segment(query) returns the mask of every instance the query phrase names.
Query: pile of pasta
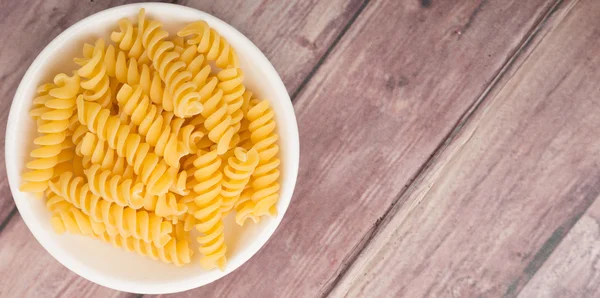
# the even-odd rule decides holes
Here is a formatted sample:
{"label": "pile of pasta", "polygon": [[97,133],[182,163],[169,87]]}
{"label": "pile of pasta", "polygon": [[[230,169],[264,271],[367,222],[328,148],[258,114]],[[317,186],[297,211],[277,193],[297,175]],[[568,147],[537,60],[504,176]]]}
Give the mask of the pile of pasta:
{"label": "pile of pasta", "polygon": [[[236,54],[227,41],[203,21],[188,24],[173,36],[163,29],[161,23],[147,17],[142,8],[136,21],[121,19],[108,44],[102,39],[83,46],[82,56],[73,60],[79,67],[70,75],[61,73],[55,76],[53,82],[39,87],[30,114],[36,121],[38,135],[33,142],[35,146],[22,177],[21,191],[35,193],[47,200],[46,205],[51,214],[51,224],[55,231],[85,235],[151,258],[180,266],[191,262],[194,249],[189,247],[195,242],[200,254],[200,265],[207,269],[224,268],[227,256],[223,219],[229,212],[235,212],[235,221],[242,226],[248,218],[257,223],[263,216],[275,216],[279,190],[279,164],[276,128],[273,111],[268,101],[255,98],[244,86],[244,74],[240,68]],[[190,241],[192,230],[198,238]]]}

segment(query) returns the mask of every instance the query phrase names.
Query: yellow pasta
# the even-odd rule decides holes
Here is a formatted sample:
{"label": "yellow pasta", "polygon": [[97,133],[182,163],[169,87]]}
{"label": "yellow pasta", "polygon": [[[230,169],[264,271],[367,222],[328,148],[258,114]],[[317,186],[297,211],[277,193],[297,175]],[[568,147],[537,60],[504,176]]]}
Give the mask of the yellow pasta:
{"label": "yellow pasta", "polygon": [[162,24],[156,21],[149,21],[146,27],[144,23],[142,42],[146,49],[146,53],[152,62],[152,64],[159,74],[166,86],[165,88],[170,96],[170,100],[163,99],[163,108],[168,111],[172,111],[179,117],[187,117],[195,115],[202,111],[202,105],[199,100],[199,94],[195,91],[197,87],[190,80],[192,76],[191,72],[187,71],[185,63],[179,60],[179,54],[173,50],[174,46],[173,42],[165,41],[169,34],[162,28]]}
{"label": "yellow pasta", "polygon": [[29,114],[35,121],[44,113],[51,110],[44,105],[46,101],[52,98],[49,94],[49,91],[55,88],[57,86],[53,84],[44,84],[39,86],[36,91],[38,95],[37,97],[33,99],[33,107]]}
{"label": "yellow pasta", "polygon": [[228,112],[228,106],[223,97],[223,91],[219,89],[216,93],[209,98],[204,103],[204,108],[201,114],[205,118],[203,125],[207,130],[209,139],[217,144],[217,151],[219,154],[223,154],[233,147],[239,140],[239,136],[236,132],[235,128],[232,126],[233,122],[231,116]]}
{"label": "yellow pasta", "polygon": [[58,234],[62,234],[66,232],[94,237],[94,236],[105,232],[105,225],[101,223],[95,222],[78,209],[74,207],[70,207],[69,209],[55,212],[51,219],[51,224],[53,228]]}
{"label": "yellow pasta", "polygon": [[245,92],[245,86],[243,85],[244,75],[241,69],[234,68],[230,68],[221,71],[216,75],[220,82],[219,81],[218,87],[224,92],[223,99],[228,104],[228,113],[232,116],[231,125],[234,126],[236,131],[239,131],[241,123],[240,123],[243,117],[243,113],[241,109],[244,101],[242,96]]}
{"label": "yellow pasta", "polygon": [[215,150],[208,152],[198,152],[198,156],[193,162],[195,170],[193,174],[195,180],[192,194],[189,198],[194,203],[190,205],[190,211],[196,220],[194,224],[196,228],[202,235],[197,240],[200,245],[199,249],[202,254],[201,261],[201,265],[205,268],[209,269],[217,267],[222,268],[225,264],[226,259],[225,255],[226,251],[226,246],[224,242],[222,215],[221,209],[222,203],[221,191],[222,175],[220,171],[221,163],[221,159]]}
{"label": "yellow pasta", "polygon": [[121,31],[115,31],[111,33],[111,40],[117,44],[120,50],[127,52],[128,57],[136,59],[141,59],[142,62],[146,62],[148,58],[144,56],[145,52],[142,43],[142,36],[145,18],[144,14],[141,10],[138,16],[138,26],[134,26],[129,19],[125,18],[118,21],[119,29]]}
{"label": "yellow pasta", "polygon": [[186,26],[176,34],[181,37],[194,36],[194,37],[188,40],[188,44],[197,45],[198,52],[206,55],[207,59],[214,61],[218,67],[223,68],[235,67],[235,68],[239,67],[239,63],[237,55],[228,42],[222,37],[204,21],[197,21]]}
{"label": "yellow pasta", "polygon": [[69,203],[63,198],[59,196],[50,189],[49,188],[45,191],[46,199],[46,208],[53,214],[54,214],[61,211],[65,211],[71,208],[73,205]]}
{"label": "yellow pasta", "polygon": [[112,203],[115,203],[120,206],[127,206],[137,210],[142,207],[144,201],[141,193],[144,191],[144,185],[140,182],[135,183],[134,179],[125,177],[114,173],[110,170],[102,170],[100,165],[95,164],[88,169],[84,170],[85,175],[87,178],[90,190],[93,194],[101,197]]}
{"label": "yellow pasta", "polygon": [[187,205],[178,202],[176,195],[170,192],[159,196],[152,195],[148,195],[144,197],[144,209],[149,211],[153,211],[157,216],[164,217],[178,216],[187,212],[188,210]]}
{"label": "yellow pasta", "polygon": [[[162,112],[155,105],[151,103],[147,95],[143,94],[140,87],[133,88],[125,83],[121,88],[117,95],[117,99],[122,113],[130,116],[132,123],[139,126],[138,131],[141,136],[144,136],[147,143],[155,148],[154,152],[160,157],[164,157],[167,162],[171,165],[176,165],[181,157],[197,150],[196,145],[197,141],[203,137],[204,133],[198,130],[192,125],[183,126],[185,120],[180,118],[173,119],[174,115],[172,113]],[[173,161],[168,159],[173,157]]]}
{"label": "yellow pasta", "polygon": [[256,224],[264,215],[277,215],[276,204],[279,198],[279,151],[274,114],[268,102],[256,99],[244,84],[245,74],[231,45],[204,21],[200,20],[183,27],[171,38],[160,22],[148,18],[142,8],[135,19],[120,19],[108,40],[98,39],[92,44],[84,43],[79,56],[73,59],[77,67],[72,75],[57,74],[52,82],[38,86],[29,114],[37,127],[37,135],[33,141],[36,147],[30,154],[31,160],[26,163],[20,189],[45,197],[45,207],[51,215],[50,224],[58,234],[68,233],[90,237],[155,260],[180,266],[191,263],[194,250],[198,249],[200,266],[206,269],[225,269],[228,257],[224,218],[231,212],[237,224],[242,225],[249,219]]}
{"label": "yellow pasta", "polygon": [[230,157],[227,164],[224,169],[224,178],[222,184],[221,196],[224,198],[221,207],[222,212],[227,213],[232,209],[249,181],[251,176],[259,162],[259,155],[255,148],[248,151],[242,148],[238,147],[234,151],[234,156]]}
{"label": "yellow pasta", "polygon": [[101,240],[118,248],[157,260],[167,263],[172,263],[178,266],[190,263],[193,252],[189,247],[187,240],[173,237],[163,246],[157,246],[153,243],[149,243],[132,237],[125,237],[121,235],[112,235],[105,232],[105,225],[94,221],[89,217],[73,206],[69,204],[71,207],[65,210],[58,210],[53,216],[51,220],[51,225],[58,234],[62,234],[66,232],[73,234],[85,235],[97,239]]}
{"label": "yellow pasta", "polygon": [[74,112],[75,108],[75,97],[79,91],[80,78],[76,74],[70,77],[64,74],[60,74],[55,77],[54,82],[56,87],[48,91],[49,97],[45,97],[44,103],[45,111],[41,114],[37,120],[38,124],[38,132],[43,135],[34,139],[34,144],[40,147],[33,150],[29,155],[34,158],[24,166],[29,170],[22,175],[23,182],[20,187],[20,191],[32,192],[40,194],[48,188],[48,182],[54,175],[55,166],[72,158],[72,151],[62,149],[71,148],[73,144],[67,139],[69,123],[69,119]]}
{"label": "yellow pasta", "polygon": [[193,252],[189,247],[187,240],[180,240],[172,237],[163,247],[157,247],[154,243],[149,243],[130,237],[124,237],[120,235],[111,235],[107,233],[104,233],[96,236],[103,241],[111,244],[116,247],[121,248],[127,251],[136,253],[154,260],[159,260],[165,263],[171,263],[177,266],[182,266],[191,262],[191,257],[193,256]]}
{"label": "yellow pasta", "polygon": [[110,89],[110,84],[105,63],[103,63],[105,51],[105,44],[103,39],[99,39],[95,44],[91,58],[77,71],[78,75],[87,80],[81,81],[81,86],[85,91],[83,94],[83,99],[94,102],[98,102],[103,107],[108,107],[111,103],[112,99]]}
{"label": "yellow pasta", "polygon": [[[169,156],[163,159],[159,157],[154,153],[150,152],[151,148],[149,144],[142,141],[141,136],[135,133],[131,133],[129,125],[124,125],[117,116],[111,116],[108,110],[102,109],[98,104],[85,102],[78,99],[78,112],[80,122],[84,125],[102,141],[106,141],[109,147],[115,150],[118,156],[125,157],[129,165],[132,165],[135,173],[141,177],[142,182],[146,184],[150,193],[158,195],[165,193],[174,180],[177,171],[179,156]],[[87,143],[95,149],[88,148],[89,151],[103,151],[97,149],[97,144],[102,143],[92,139],[94,135],[88,133],[81,142],[86,142],[85,138],[91,139]]]}
{"label": "yellow pasta", "polygon": [[140,85],[144,91],[151,99],[156,104],[161,105],[163,101],[164,85],[157,71],[152,69],[151,65],[139,63],[136,58],[127,58],[124,52],[116,50],[114,46],[110,45],[106,51],[104,63],[107,65],[107,72],[109,76],[115,78],[117,82],[124,84],[135,85]]}
{"label": "yellow pasta", "polygon": [[275,128],[274,113],[270,106],[268,101],[261,101],[254,98],[250,100],[250,108],[247,115],[248,120],[250,121],[248,129],[251,133],[251,140],[260,156],[260,161],[252,176],[252,188],[253,192],[250,200],[243,203],[236,207],[237,213],[236,220],[239,224],[243,224],[250,213],[257,217],[269,214],[273,216],[277,215],[276,204],[279,198],[279,190],[280,186],[278,182],[280,173],[278,169],[280,161],[277,155],[279,148],[277,144],[278,135],[274,132]]}
{"label": "yellow pasta", "polygon": [[107,230],[110,234],[117,234],[127,237],[131,236],[148,242],[152,242],[159,247],[165,245],[170,239],[169,233],[172,231],[172,224],[164,220],[160,217],[143,210],[135,210],[129,207],[124,207],[108,201],[92,193],[89,186],[82,177],[77,177],[68,172],[62,174],[57,181],[51,181],[49,185],[53,192],[64,198],[68,202],[72,204],[83,212],[91,217],[93,221],[105,223]]}

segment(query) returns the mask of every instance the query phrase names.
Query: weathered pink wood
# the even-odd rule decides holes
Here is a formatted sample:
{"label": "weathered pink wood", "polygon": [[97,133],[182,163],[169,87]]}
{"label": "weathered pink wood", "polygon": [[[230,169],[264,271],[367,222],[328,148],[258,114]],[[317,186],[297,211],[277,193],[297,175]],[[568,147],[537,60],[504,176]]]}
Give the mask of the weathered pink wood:
{"label": "weathered pink wood", "polygon": [[594,203],[569,232],[535,275],[519,294],[519,297],[600,297],[600,270],[599,266],[600,258],[600,200],[596,199]]}
{"label": "weathered pink wood", "polygon": [[[538,270],[585,211],[600,194],[600,116],[600,63],[599,2],[591,0],[564,1],[550,20],[541,24],[547,28],[538,40],[531,42],[510,76],[500,83],[438,157],[406,197],[400,199],[406,202],[395,210],[332,293],[336,297],[392,296],[415,297],[515,297]],[[536,286],[532,285],[523,297],[529,297],[557,278],[543,280],[541,276]],[[584,282],[572,285],[577,288],[593,284],[595,271],[581,271]],[[578,278],[565,273],[565,283]],[[559,258],[553,268],[560,268],[563,258]],[[574,297],[579,295],[558,295],[562,297]],[[574,250],[567,245],[566,251]]]}
{"label": "weathered pink wood", "polygon": [[348,264],[352,256],[368,239],[369,234],[393,203],[399,193],[449,133],[462,114],[476,101],[532,28],[551,6],[551,1],[433,1],[425,7],[417,1],[371,1],[300,95],[295,104],[301,135],[301,165],[295,196],[281,226],[266,246],[246,264],[230,275],[210,285],[181,294],[182,297],[315,297],[325,293]]}

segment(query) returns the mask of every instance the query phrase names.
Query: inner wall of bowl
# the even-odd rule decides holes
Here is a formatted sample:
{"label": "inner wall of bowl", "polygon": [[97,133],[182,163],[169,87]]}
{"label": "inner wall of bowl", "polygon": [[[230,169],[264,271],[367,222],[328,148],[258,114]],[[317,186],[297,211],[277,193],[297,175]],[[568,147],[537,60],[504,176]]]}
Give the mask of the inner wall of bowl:
{"label": "inner wall of bowl", "polygon": [[[106,286],[128,291],[155,293],[186,290],[213,281],[242,264],[263,245],[276,228],[289,204],[297,171],[298,141],[295,119],[285,88],[276,74],[257,52],[250,49],[248,41],[222,22],[196,10],[172,5],[147,4],[118,7],[93,16],[69,29],[42,52],[26,76],[15,98],[9,129],[14,130],[14,134],[7,134],[7,168],[14,196],[22,216],[40,243],[63,264],[84,277]],[[237,51],[245,77],[246,86],[258,96],[269,100],[275,112],[280,136],[281,160],[281,198],[278,204],[279,213],[276,218],[265,218],[257,225],[249,221],[242,228],[235,224],[231,215],[226,220],[226,236],[229,263],[225,273],[218,270],[206,271],[196,265],[179,268],[161,263],[117,249],[95,240],[73,235],[56,235],[49,224],[50,213],[45,209],[44,200],[35,199],[33,195],[19,192],[20,176],[28,157],[36,127],[28,115],[36,87],[51,80],[57,73],[64,72],[70,75],[76,66],[72,61],[72,57],[80,57],[84,42],[92,43],[101,36],[108,42],[110,32],[116,28],[117,19],[128,17],[135,21],[139,7],[145,7],[148,17],[164,22],[166,30],[173,34],[187,22],[204,19],[231,43]],[[196,252],[195,261],[200,256]]]}

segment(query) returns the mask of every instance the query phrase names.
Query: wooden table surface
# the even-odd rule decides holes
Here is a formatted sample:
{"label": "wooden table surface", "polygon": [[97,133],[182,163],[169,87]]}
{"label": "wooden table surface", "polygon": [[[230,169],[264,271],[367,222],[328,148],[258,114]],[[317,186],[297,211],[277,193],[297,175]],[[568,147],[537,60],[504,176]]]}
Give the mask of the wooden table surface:
{"label": "wooden table surface", "polygon": [[[301,160],[297,186],[290,208],[278,230],[260,252],[235,272],[207,286],[172,296],[178,297],[600,297],[600,57],[600,0],[297,0],[280,1],[254,0],[182,0],[173,2],[194,7],[217,16],[245,33],[274,64],[292,97],[300,128]],[[0,297],[130,297],[139,295],[110,290],[82,279],[59,264],[36,242],[16,211],[4,172],[0,179]],[[24,1],[0,0],[0,117],[4,126],[13,94],[26,69],[44,46],[63,30],[89,14],[130,1],[36,0]]]}

